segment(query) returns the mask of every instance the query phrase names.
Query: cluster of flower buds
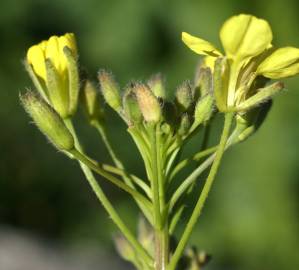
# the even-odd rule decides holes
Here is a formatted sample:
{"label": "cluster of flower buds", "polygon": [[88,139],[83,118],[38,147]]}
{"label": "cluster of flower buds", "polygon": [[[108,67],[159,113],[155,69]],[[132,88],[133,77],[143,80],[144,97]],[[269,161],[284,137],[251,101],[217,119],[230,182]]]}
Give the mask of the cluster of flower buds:
{"label": "cluster of flower buds", "polygon": [[135,127],[141,124],[150,125],[159,123],[164,125],[170,131],[179,135],[184,138],[194,132],[201,124],[205,124],[212,116],[214,109],[214,103],[211,72],[207,72],[207,69],[203,69],[201,74],[197,81],[196,85],[186,82],[183,83],[176,89],[174,102],[166,99],[166,89],[163,77],[159,74],[152,76],[146,83],[134,82],[130,83],[124,90],[121,95],[120,89],[113,76],[109,73],[105,71],[101,71],[98,76],[103,96],[107,104],[113,109],[125,120],[129,127]]}

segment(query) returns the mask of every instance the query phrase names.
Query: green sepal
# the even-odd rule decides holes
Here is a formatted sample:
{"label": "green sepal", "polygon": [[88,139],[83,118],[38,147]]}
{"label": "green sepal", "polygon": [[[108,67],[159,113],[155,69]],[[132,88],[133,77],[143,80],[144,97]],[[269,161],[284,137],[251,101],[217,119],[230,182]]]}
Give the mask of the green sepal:
{"label": "green sepal", "polygon": [[278,93],[284,88],[284,84],[281,82],[276,82],[272,84],[263,88],[258,89],[256,94],[247,99],[243,102],[237,105],[237,111],[243,111],[241,112],[247,111],[262,104],[263,103],[268,100],[276,94]]}
{"label": "green sepal", "polygon": [[68,118],[69,116],[69,109],[68,111],[69,105],[68,107],[69,102],[68,89],[66,85],[67,81],[62,81],[62,79],[58,74],[53,64],[50,59],[46,59],[45,61],[46,73],[47,77],[46,84],[48,89],[49,97],[51,104],[55,110],[59,113],[62,118]]}
{"label": "green sepal", "polygon": [[48,92],[44,81],[39,78],[38,77],[33,70],[32,65],[27,62],[29,61],[25,60],[24,59],[24,64],[25,68],[29,75],[36,89],[42,98],[48,102],[49,103],[50,103],[48,95]]}
{"label": "green sepal", "polygon": [[63,49],[64,55],[66,56],[68,73],[69,101],[69,115],[73,115],[76,111],[77,110],[79,93],[80,87],[80,81],[78,68],[77,59],[74,55],[71,49],[66,46]]}
{"label": "green sepal", "polygon": [[227,58],[223,57],[219,57],[215,62],[214,70],[213,83],[214,92],[216,104],[217,107],[220,112],[225,112],[227,109],[228,86],[229,80],[229,64]]}

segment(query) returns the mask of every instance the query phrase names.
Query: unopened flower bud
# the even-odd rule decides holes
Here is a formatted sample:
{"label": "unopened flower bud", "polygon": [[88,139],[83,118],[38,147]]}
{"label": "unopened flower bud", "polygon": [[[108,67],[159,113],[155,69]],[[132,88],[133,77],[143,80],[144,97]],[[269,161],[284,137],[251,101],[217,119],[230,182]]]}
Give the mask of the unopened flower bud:
{"label": "unopened flower bud", "polygon": [[212,115],[213,111],[214,100],[212,95],[208,94],[200,99],[197,103],[195,107],[194,117],[194,121],[191,128],[191,132],[196,129],[199,125],[209,120]]}
{"label": "unopened flower bud", "polygon": [[164,80],[163,76],[159,73],[154,75],[153,75],[149,80],[147,84],[156,97],[164,99],[166,98],[166,93]]}
{"label": "unopened flower bud", "polygon": [[213,82],[214,91],[216,104],[219,111],[223,112],[227,110],[228,89],[229,77],[229,64],[227,58],[223,57],[218,57],[215,63]]}
{"label": "unopened flower bud", "polygon": [[27,92],[26,94],[20,95],[20,99],[24,108],[32,118],[34,122],[37,126],[59,150],[68,151],[72,150],[74,147],[74,140],[72,135],[65,125],[62,119],[56,111],[46,102],[35,94],[31,92]]}
{"label": "unopened flower bud", "polygon": [[201,97],[206,95],[207,94],[212,92],[212,73],[210,68],[206,67],[201,67],[197,72],[197,73],[194,80],[194,91],[193,95],[195,100],[196,100]]}
{"label": "unopened flower bud", "polygon": [[112,74],[104,70],[99,72],[98,77],[101,88],[101,90],[105,100],[109,106],[117,112],[121,112],[121,99],[120,94],[119,87],[112,75]]}
{"label": "unopened flower bud", "polygon": [[134,88],[134,90],[137,100],[140,109],[145,120],[145,121],[153,123],[157,123],[161,118],[161,108],[158,100],[150,90],[148,87],[142,84],[136,84]]}
{"label": "unopened flower bud", "polygon": [[102,116],[102,111],[100,106],[99,93],[99,92],[95,85],[89,80],[87,80],[84,86],[83,93],[82,97],[85,110],[88,118],[90,122],[94,121],[95,120],[99,120]]}
{"label": "unopened flower bud", "polygon": [[175,99],[179,109],[181,112],[185,112],[188,111],[188,110],[191,105],[193,100],[192,96],[192,92],[190,84],[187,80],[186,82],[185,82],[177,88],[176,93],[176,99]]}
{"label": "unopened flower bud", "polygon": [[186,113],[184,113],[181,117],[180,125],[178,130],[178,134],[182,136],[188,133],[189,130],[191,126],[191,121],[190,116]]}
{"label": "unopened flower bud", "polygon": [[142,122],[143,118],[142,114],[139,107],[136,96],[132,88],[130,86],[126,91],[123,97],[123,108],[125,116],[128,119],[129,123],[133,124]]}

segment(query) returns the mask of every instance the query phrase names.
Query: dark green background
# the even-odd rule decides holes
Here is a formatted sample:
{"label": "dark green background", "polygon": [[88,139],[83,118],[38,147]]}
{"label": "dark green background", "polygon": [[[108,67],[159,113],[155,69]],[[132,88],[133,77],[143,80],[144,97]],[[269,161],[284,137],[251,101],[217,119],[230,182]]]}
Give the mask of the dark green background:
{"label": "dark green background", "polygon": [[[67,245],[94,243],[114,252],[110,235],[117,230],[93,195],[77,165],[55,150],[33,125],[29,124],[29,119],[19,104],[18,93],[32,86],[21,63],[29,46],[54,34],[73,32],[77,35],[81,64],[94,77],[99,67],[112,70],[123,87],[131,79],[144,80],[154,72],[161,71],[167,76],[167,89],[172,92],[181,81],[192,78],[197,56],[184,46],[180,39],[180,32],[186,31],[210,40],[220,47],[218,32],[224,20],[232,15],[245,12],[267,19],[272,26],[275,46],[299,46],[299,2],[295,0],[210,1],[144,1],[140,0],[104,1],[97,0],[73,1],[62,0],[40,1],[2,0],[0,12],[0,205],[0,225],[24,229]],[[213,254],[213,259],[208,269],[276,270],[287,269],[298,269],[299,261],[299,155],[298,151],[299,127],[299,79],[287,79],[287,90],[276,98],[269,117],[259,132],[249,140],[228,152],[226,156],[204,213],[192,236],[193,243]],[[142,171],[137,152],[127,136],[124,125],[109,112],[108,124],[111,129],[111,138],[119,147],[120,154],[131,170]],[[95,133],[78,116],[76,124],[91,154],[103,161],[109,162],[107,154]],[[134,219],[137,213],[131,201],[119,191],[109,185],[103,185],[130,225],[134,226]]]}

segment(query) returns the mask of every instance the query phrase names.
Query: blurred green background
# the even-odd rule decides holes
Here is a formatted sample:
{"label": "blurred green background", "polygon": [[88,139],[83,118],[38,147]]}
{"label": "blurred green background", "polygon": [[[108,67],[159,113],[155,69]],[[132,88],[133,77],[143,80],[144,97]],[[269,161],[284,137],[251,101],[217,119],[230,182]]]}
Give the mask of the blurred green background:
{"label": "blurred green background", "polygon": [[[123,87],[131,79],[145,80],[154,72],[162,71],[167,77],[168,91],[174,91],[177,84],[186,79],[191,79],[198,58],[180,42],[180,32],[186,31],[209,40],[220,46],[218,32],[224,20],[232,15],[245,12],[267,19],[273,28],[275,45],[281,46],[290,45],[299,47],[299,2],[295,0],[253,0],[249,1],[227,0],[142,1],[138,0],[115,1],[87,0],[83,1],[55,0],[48,1],[44,0],[1,0],[0,16],[0,185],[0,228],[8,227],[27,232],[36,237],[40,237],[67,247],[82,246],[90,244],[100,246],[110,256],[116,256],[110,237],[117,231],[91,191],[77,165],[55,150],[32,124],[19,104],[18,93],[32,85],[21,64],[28,47],[54,34],[73,32],[77,35],[81,64],[94,77],[99,68],[106,68],[113,71]],[[213,258],[207,269],[277,270],[286,269],[299,269],[299,146],[299,78],[287,79],[287,91],[276,98],[271,112],[266,122],[256,135],[227,153],[206,208],[192,236],[192,243],[212,254]],[[108,119],[112,141],[119,145],[118,151],[129,167],[140,173],[142,169],[137,153],[125,130],[125,126],[111,112]],[[84,141],[91,154],[106,162],[110,161],[108,155],[96,134],[78,117],[77,126]],[[133,227],[137,211],[132,202],[123,193],[108,185],[103,186],[129,224]],[[102,265],[97,269],[106,269]]]}

